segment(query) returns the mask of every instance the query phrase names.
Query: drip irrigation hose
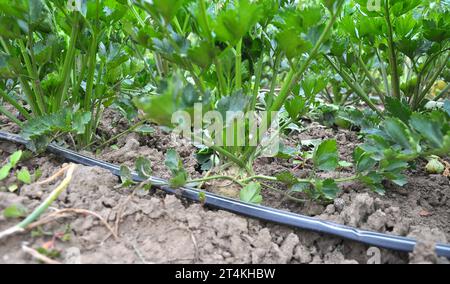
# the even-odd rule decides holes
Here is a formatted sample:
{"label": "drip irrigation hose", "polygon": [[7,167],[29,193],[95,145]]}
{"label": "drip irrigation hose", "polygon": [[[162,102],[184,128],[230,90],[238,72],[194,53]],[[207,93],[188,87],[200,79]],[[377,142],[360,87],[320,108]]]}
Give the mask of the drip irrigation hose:
{"label": "drip irrigation hose", "polygon": [[[176,190],[167,186],[167,181],[163,179],[152,176],[149,180],[153,186],[162,190],[170,194],[181,193],[181,196],[190,200],[200,202],[200,192],[204,193],[205,199],[202,198],[202,202],[206,205],[211,207],[262,220],[289,226],[299,229],[313,231],[336,236],[369,245],[408,253],[413,251],[417,242],[416,240],[410,238],[367,231],[335,223],[263,206],[246,203],[207,192],[195,188],[185,187]],[[108,170],[116,176],[120,176],[120,167],[116,165],[82,155],[52,143],[47,147],[47,151],[59,157],[69,161],[87,166],[96,166]],[[21,144],[26,146],[29,142],[17,135],[0,131],[0,140]],[[436,254],[441,257],[445,257],[450,259],[450,245],[446,244],[436,244]],[[133,180],[137,182],[141,182],[145,180],[141,178],[136,173],[132,173]]]}

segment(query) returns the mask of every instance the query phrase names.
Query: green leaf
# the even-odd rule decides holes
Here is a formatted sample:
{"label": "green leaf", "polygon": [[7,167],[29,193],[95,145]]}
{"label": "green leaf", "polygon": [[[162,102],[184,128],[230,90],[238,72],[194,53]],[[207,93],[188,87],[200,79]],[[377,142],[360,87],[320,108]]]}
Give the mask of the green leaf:
{"label": "green leaf", "polygon": [[306,140],[301,140],[300,143],[303,146],[310,148],[314,148],[321,144],[322,140],[320,139],[304,139]]}
{"label": "green leaf", "polygon": [[31,184],[32,180],[31,175],[27,168],[23,168],[15,174],[17,174],[17,179],[22,182],[26,184]]}
{"label": "green leaf", "polygon": [[278,152],[276,156],[277,158],[286,159],[290,159],[298,154],[298,152],[296,148],[283,144],[285,143],[280,142],[279,144],[279,148]]}
{"label": "green leaf", "polygon": [[215,28],[215,32],[217,36],[221,41],[231,43],[229,44],[234,45],[242,38],[243,38],[258,21],[260,17],[261,7],[257,4],[248,0],[240,0],[234,9],[228,9],[221,12],[217,18]]}
{"label": "green leaf", "polygon": [[173,173],[178,171],[182,165],[181,159],[179,157],[178,153],[173,149],[168,149],[166,153],[165,164],[168,169]]}
{"label": "green leaf", "polygon": [[323,182],[323,186],[322,190],[325,197],[326,198],[332,200],[330,199],[335,199],[340,191],[339,187],[337,185],[333,179],[328,179]]}
{"label": "green leaf", "polygon": [[14,76],[14,72],[13,71],[11,67],[10,69],[10,56],[2,52],[0,52],[0,78],[10,78]]}
{"label": "green leaf", "polygon": [[301,183],[296,183],[291,187],[290,191],[294,193],[300,193],[304,192],[310,188],[312,184],[304,182],[299,182]]}
{"label": "green leaf", "polygon": [[408,123],[409,120],[412,113],[412,112],[409,106],[405,103],[403,103],[399,100],[398,99],[387,96],[385,106],[386,110],[391,116],[396,117],[403,121],[404,123]]}
{"label": "green leaf", "polygon": [[408,183],[407,179],[405,175],[399,173],[387,172],[383,174],[386,179],[391,181],[397,185],[402,187],[403,186]]}
{"label": "green leaf", "polygon": [[74,115],[72,125],[73,130],[77,133],[75,134],[84,134],[85,132],[86,126],[91,120],[91,113],[89,112],[83,112],[85,113],[80,112],[76,112]]}
{"label": "green leaf", "polygon": [[33,49],[34,55],[38,65],[43,65],[51,60],[53,47],[55,43],[54,37],[50,37],[48,41],[42,40],[36,43],[33,47]]}
{"label": "green leaf", "polygon": [[122,184],[122,186],[127,187],[133,185],[134,183],[132,179],[132,176],[130,168],[124,165],[121,165],[120,168],[120,177]]}
{"label": "green leaf", "polygon": [[171,186],[177,188],[185,185],[187,181],[188,177],[188,175],[183,166],[182,161],[179,156],[177,152],[173,149],[169,149],[166,153],[165,166],[170,170],[172,174],[172,178],[169,181]]}
{"label": "green leaf", "polygon": [[230,124],[235,118],[233,115],[227,115],[227,112],[231,112],[229,113],[232,114],[232,112],[244,112],[245,114],[245,111],[250,102],[250,96],[247,96],[239,92],[238,92],[234,94],[233,95],[224,97],[218,101],[217,106],[217,111],[221,114],[223,118],[226,118],[226,125],[229,126]]}
{"label": "green leaf", "polygon": [[374,171],[372,171],[368,173],[368,174],[360,176],[359,180],[365,184],[369,186],[371,186],[375,185],[379,186],[383,180],[383,179],[382,175]]}
{"label": "green leaf", "polygon": [[151,162],[147,159],[143,157],[139,157],[136,161],[136,171],[138,174],[142,179],[146,179],[150,178],[152,173]]}
{"label": "green leaf", "polygon": [[391,172],[400,172],[407,169],[408,165],[408,163],[404,161],[399,160],[395,160],[395,157],[392,158],[394,159],[387,159],[380,162],[380,168],[386,171]]}
{"label": "green leaf", "polygon": [[213,62],[214,58],[217,56],[218,52],[217,48],[213,47],[212,47],[210,43],[206,41],[202,41],[198,46],[191,47],[188,51],[188,55],[191,60],[197,65],[200,67],[204,68],[208,68]]}
{"label": "green leaf", "polygon": [[187,174],[184,170],[179,172],[178,172],[172,176],[172,177],[169,181],[170,186],[174,188],[178,188],[183,186],[186,185],[187,180],[188,178]]}
{"label": "green leaf", "polygon": [[[180,106],[181,108],[187,110],[185,111],[190,111],[192,107],[193,108],[196,103],[202,103],[204,108],[207,103],[209,99],[209,95],[205,95],[202,100],[200,92],[197,91],[196,87],[189,83],[182,89],[181,96]],[[204,111],[206,111],[205,108]]]}
{"label": "green leaf", "polygon": [[135,97],[133,101],[137,108],[143,110],[149,120],[159,125],[172,127],[172,116],[176,111],[183,110],[189,112],[191,107],[196,103],[206,104],[207,102],[206,96],[202,97],[191,84],[186,84],[180,74],[177,73],[169,79],[161,82],[156,94],[152,94],[143,96]]}
{"label": "green leaf", "polygon": [[68,132],[72,131],[72,127],[71,123],[72,119],[72,114],[64,109],[63,111],[56,113],[40,116],[27,121],[24,125],[22,129],[22,136],[26,139],[33,139],[41,137],[47,135],[51,134],[57,131]]}
{"label": "green leaf", "polygon": [[138,43],[138,44],[147,48],[151,48],[153,44],[153,40],[157,35],[156,31],[152,27],[148,25],[143,27],[136,26],[131,22],[126,22],[124,23],[123,24],[123,28],[124,32],[128,34],[132,39]]}
{"label": "green leaf", "polygon": [[412,10],[416,7],[421,4],[422,0],[397,0],[393,1],[391,0],[390,5],[391,5],[390,10],[392,14],[396,17],[398,17],[407,13]]}
{"label": "green leaf", "polygon": [[34,181],[38,180],[41,176],[42,178],[42,174],[43,174],[41,169],[39,168],[35,170],[32,178]]}
{"label": "green leaf", "polygon": [[[366,137],[366,139],[365,143],[360,146],[361,149],[366,152],[370,154],[370,158],[374,160],[379,161],[385,157],[385,153],[386,149],[391,149],[389,148],[393,147],[395,142],[389,142],[386,137],[383,137],[379,135],[370,135]],[[357,161],[356,158],[355,161]]]}
{"label": "green leaf", "polygon": [[44,10],[44,5],[41,0],[30,0],[29,3],[29,10],[30,24],[36,24],[41,20],[42,14]]}
{"label": "green leaf", "polygon": [[291,186],[298,183],[298,179],[290,172],[289,171],[285,171],[275,175],[275,176],[277,179],[279,181],[289,186]]}
{"label": "green leaf", "polygon": [[418,113],[414,113],[411,117],[410,121],[410,125],[424,137],[433,147],[440,148],[443,146],[444,138],[441,130],[441,126],[438,122],[430,120],[430,118],[422,114]]}
{"label": "green leaf", "polygon": [[201,191],[200,193],[199,191],[198,198],[200,203],[203,204],[206,202],[206,196],[205,192]]}
{"label": "green leaf", "polygon": [[336,198],[340,190],[336,183],[333,179],[327,179],[323,181],[320,180],[316,181],[315,186],[316,190],[325,198],[329,200],[332,200]]}
{"label": "green leaf", "polygon": [[320,76],[310,75],[305,78],[302,83],[302,90],[303,88],[305,94],[308,99],[312,98],[312,97],[320,92],[325,88],[327,84],[327,80],[324,78]]}
{"label": "green leaf", "polygon": [[18,218],[25,217],[27,214],[27,210],[23,205],[19,204],[14,204],[4,209],[3,214],[4,217],[7,218]]}
{"label": "green leaf", "polygon": [[375,185],[370,185],[370,189],[374,192],[382,196],[386,195],[385,194],[385,190],[384,187],[380,184],[373,184]]}
{"label": "green leaf", "polygon": [[323,21],[324,16],[322,7],[318,5],[313,5],[315,6],[306,6],[300,13],[302,17],[302,25],[305,30],[307,30],[319,24]]}
{"label": "green leaf", "polygon": [[11,165],[11,168],[17,167],[16,166],[20,160],[22,156],[23,152],[20,150],[19,150],[15,152],[10,156],[9,161]]}
{"label": "green leaf", "polygon": [[323,3],[327,8],[330,12],[334,13],[338,8],[339,1],[333,0],[322,0]]}
{"label": "green leaf", "polygon": [[107,70],[111,70],[116,68],[117,67],[118,67],[124,63],[129,60],[129,55],[125,53],[120,44],[116,43],[112,43],[109,47],[107,57]]}
{"label": "green leaf", "polygon": [[161,125],[170,126],[171,122],[172,115],[176,110],[175,103],[171,94],[169,93],[165,93],[161,95],[142,96],[134,99],[134,102],[138,108],[143,110],[147,115],[151,121]]}
{"label": "green leaf", "polygon": [[369,153],[365,152],[362,148],[358,147],[354,149],[353,158],[356,164],[356,170],[359,174],[360,173],[370,170],[376,165],[377,161],[373,159],[372,160],[371,153]]}
{"label": "green leaf", "polygon": [[288,58],[293,58],[302,54],[312,49],[312,45],[310,42],[303,39],[300,34],[297,30],[290,28],[292,29],[287,29],[280,32],[276,37],[279,46],[285,53]]}
{"label": "green leaf", "polygon": [[1,181],[8,177],[9,173],[12,168],[10,163],[5,164],[1,169],[0,167],[0,181]]}
{"label": "green leaf", "polygon": [[185,1],[186,0],[154,0],[150,1],[146,0],[140,0],[141,5],[148,11],[149,11],[156,16],[159,16],[163,18],[166,24],[170,23],[170,22],[177,13],[178,11],[182,6]]}
{"label": "green leaf", "polygon": [[326,140],[319,145],[313,153],[313,157],[314,165],[317,169],[325,171],[332,171],[337,168],[339,159],[338,155],[337,146],[336,140]]}
{"label": "green leaf", "polygon": [[[435,19],[427,19],[423,20],[423,24],[424,36],[427,39],[431,41],[440,43],[450,38],[450,23],[449,21],[445,21],[444,18],[437,18]],[[448,18],[448,11],[447,13],[443,15]]]}
{"label": "green leaf", "polygon": [[202,171],[209,171],[213,166],[214,165],[219,163],[218,158],[216,155],[214,155],[213,151],[209,148],[204,147],[199,150],[196,154],[197,163],[200,165]]}
{"label": "green leaf", "polygon": [[260,193],[261,191],[261,186],[259,183],[251,182],[240,191],[240,200],[249,203],[260,204],[262,201],[262,197]]}
{"label": "green leaf", "polygon": [[391,139],[392,141],[397,143],[405,149],[408,150],[415,150],[415,148],[412,144],[411,140],[412,140],[411,134],[408,128],[402,121],[397,118],[392,118],[390,117],[385,119],[383,126],[386,133]]}
{"label": "green leaf", "polygon": [[295,96],[294,98],[285,102],[285,108],[288,113],[290,118],[296,121],[299,116],[302,115],[305,110],[306,100],[306,99],[300,96]]}

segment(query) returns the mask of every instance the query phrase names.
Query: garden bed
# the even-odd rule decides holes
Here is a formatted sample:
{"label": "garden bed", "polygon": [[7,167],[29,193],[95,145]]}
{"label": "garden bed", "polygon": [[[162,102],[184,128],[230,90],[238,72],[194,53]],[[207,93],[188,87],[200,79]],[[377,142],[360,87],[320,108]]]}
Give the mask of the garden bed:
{"label": "garden bed", "polygon": [[[58,260],[63,262],[104,263],[139,263],[143,262],[160,263],[206,263],[210,262],[235,263],[365,263],[373,261],[372,250],[367,246],[337,238],[245,218],[227,212],[210,210],[157,191],[136,191],[120,187],[120,180],[105,170],[79,166],[69,187],[52,206],[60,209],[67,208],[86,209],[97,213],[118,230],[119,240],[113,238],[99,220],[91,216],[75,215],[44,226],[45,234],[32,237],[29,233],[8,238],[0,247],[1,262],[9,263],[22,262],[36,262],[21,250],[21,245],[24,240],[34,247],[53,244],[62,255]],[[450,238],[449,216],[450,184],[449,179],[441,175],[428,175],[422,170],[423,165],[419,164],[417,169],[408,173],[409,184],[403,188],[388,186],[387,195],[383,197],[352,183],[345,184],[343,193],[331,204],[327,206],[313,201],[300,203],[286,199],[279,192],[263,191],[264,205],[360,228],[391,234],[413,237],[421,241],[420,250],[414,256],[381,249],[381,263],[433,262],[447,262],[433,256],[431,243],[446,243]],[[177,149],[191,177],[201,177],[192,147],[180,140],[175,141],[158,129],[154,135],[146,136],[133,133],[117,141],[118,150],[107,149],[97,157],[113,163],[133,165],[136,157],[143,156],[152,160],[153,175],[168,178],[169,174],[163,163],[165,151],[170,148]],[[313,127],[306,132],[290,137],[288,141],[296,141],[336,137],[340,147],[341,159],[346,160],[353,147],[359,143],[354,132]],[[47,196],[54,185],[31,185],[22,187],[19,194],[1,192],[0,211],[14,203],[20,203],[30,210],[36,207]],[[28,160],[25,164],[30,170],[39,168],[43,173],[42,180],[62,167],[63,161],[52,155],[43,154]],[[273,158],[260,158],[254,168],[258,173],[269,175],[294,167],[290,161]],[[17,145],[1,142],[1,161],[17,149]],[[299,177],[308,173],[308,164],[303,168],[292,171]],[[1,219],[0,230],[10,227],[15,222]],[[69,233],[70,240],[63,241],[54,236]],[[117,125],[117,121],[109,121],[104,125]],[[122,216],[117,223],[117,215]]]}

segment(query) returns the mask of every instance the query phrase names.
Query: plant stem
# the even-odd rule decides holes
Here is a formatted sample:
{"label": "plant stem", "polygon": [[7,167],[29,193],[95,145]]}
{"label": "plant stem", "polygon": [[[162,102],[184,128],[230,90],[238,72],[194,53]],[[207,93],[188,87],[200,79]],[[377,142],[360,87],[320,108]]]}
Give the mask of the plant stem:
{"label": "plant stem", "polygon": [[[39,110],[33,97],[33,93],[23,75],[22,75],[18,73],[21,73],[16,70],[13,71],[18,74],[19,81],[22,89],[25,95],[26,101],[30,106],[32,113],[35,117],[39,115]],[[0,42],[7,53],[7,54],[11,55],[10,51],[10,47],[9,47],[7,42],[0,35]],[[24,113],[28,113],[26,110],[23,114],[28,120],[31,116]],[[10,103],[15,106],[14,103]],[[9,100],[5,98],[8,102]],[[5,95],[7,98],[6,94]]]}
{"label": "plant stem", "polygon": [[386,93],[386,95],[390,95],[390,88],[387,73],[386,68],[383,61],[381,60],[381,56],[380,56],[378,48],[376,48],[376,56],[377,54],[378,61],[380,65],[381,74],[383,79],[384,84]]}
{"label": "plant stem", "polygon": [[186,183],[188,184],[193,183],[199,183],[213,180],[222,179],[226,180],[230,180],[241,186],[245,186],[246,185],[242,182],[232,177],[223,175],[215,175],[217,176],[212,176],[196,179],[190,180]]}
{"label": "plant stem", "polygon": [[250,110],[255,110],[256,104],[260,86],[262,73],[263,66],[264,52],[264,48],[261,53],[261,55],[256,65],[256,72],[254,85],[252,97],[252,101]]}
{"label": "plant stem", "polygon": [[199,0],[200,16],[200,21],[204,27],[205,28],[205,32],[208,40],[208,42],[209,40],[213,47],[214,45],[214,41],[212,37],[206,10],[205,0]]}
{"label": "plant stem", "polygon": [[368,106],[373,110],[381,117],[383,117],[383,115],[379,109],[375,106],[361,86],[356,82],[353,82],[351,78],[344,70],[340,70],[332,60],[326,55],[324,55],[325,58],[336,72],[340,75],[343,79]]}
{"label": "plant stem", "polygon": [[43,113],[46,113],[46,107],[43,101],[44,96],[44,92],[42,88],[38,70],[36,66],[36,61],[33,49],[33,34],[31,29],[29,30],[28,39],[28,43],[30,56],[32,73],[33,77],[33,83],[36,90],[35,90],[38,103]]}
{"label": "plant stem", "polygon": [[[96,129],[101,118],[103,101],[105,96],[101,93],[105,94],[104,86],[101,85],[102,79],[103,74],[108,72],[107,68],[106,67],[105,68],[106,62],[102,60],[99,69],[97,73],[96,84],[101,87],[99,87],[95,89],[95,94],[97,99],[98,97],[97,106],[95,112],[95,119],[90,121],[88,125],[90,125],[89,126],[87,130],[91,133]],[[94,114],[94,108],[95,104],[93,103],[91,110],[91,115],[93,118]],[[87,143],[90,142],[90,133],[88,137]],[[119,81],[120,85],[121,81]]]}
{"label": "plant stem", "polygon": [[296,198],[288,194],[288,192],[281,190],[280,190],[276,188],[271,186],[264,183],[261,183],[261,185],[280,194],[284,195],[284,197],[290,200],[300,203],[304,203],[308,200],[300,199]]}
{"label": "plant stem", "polygon": [[[78,77],[76,77],[77,79],[74,81],[76,82],[72,90],[72,104],[74,105],[78,103],[80,97],[79,92],[80,87],[82,82],[84,78],[87,62],[87,56],[85,56],[81,55],[81,69],[79,72],[79,74],[74,74],[79,76]],[[74,68],[74,73],[78,73],[77,70],[77,68]]]}
{"label": "plant stem", "polygon": [[450,57],[450,53],[448,53],[445,59],[441,65],[441,66],[438,67],[436,72],[433,74],[432,78],[428,80],[428,83],[425,88],[420,94],[415,101],[414,99],[413,101],[413,108],[416,109],[423,100],[427,94],[430,89],[431,89],[438,77],[439,77],[446,66]]}
{"label": "plant stem", "polygon": [[360,177],[357,175],[349,177],[346,178],[343,178],[335,179],[335,182],[338,183],[346,182],[351,181],[357,180]]}
{"label": "plant stem", "polygon": [[[88,67],[86,87],[86,91],[84,99],[84,111],[92,113],[92,107],[94,107],[94,103],[92,98],[93,96],[93,91],[96,63],[97,50],[98,46],[97,41],[97,37],[94,30],[93,35],[92,41],[89,49],[88,56],[89,57],[88,62]],[[84,144],[88,144],[91,138],[91,132],[90,130],[92,122],[94,119],[93,115],[92,115],[88,126],[84,134]]]}
{"label": "plant stem", "polygon": [[[33,98],[33,93],[30,88],[27,81],[25,80],[24,80],[23,76],[19,74],[19,81],[23,91],[25,95],[25,99],[26,101],[30,106],[32,112],[35,116],[39,115],[39,110]],[[2,38],[4,37],[0,36],[0,42],[5,50],[7,54],[11,55],[10,48],[9,50],[8,43]],[[23,115],[28,118],[23,112],[22,115]],[[16,72],[18,70],[14,70],[15,73]]]}
{"label": "plant stem", "polygon": [[7,110],[1,105],[0,106],[0,112],[12,121],[21,127],[23,126],[23,123],[18,119],[10,112]]}
{"label": "plant stem", "polygon": [[[207,15],[205,0],[199,0],[200,16],[200,21],[205,29],[203,32],[206,34],[206,38],[207,38],[212,48],[215,48],[215,44],[214,39],[212,36]],[[225,96],[227,95],[227,91],[225,79],[223,76],[223,71],[220,59],[219,60],[215,54],[213,60],[215,67],[216,75],[218,79],[219,86],[218,90],[220,96]]]}
{"label": "plant stem", "polygon": [[56,187],[40,206],[37,207],[28,217],[18,224],[19,227],[24,228],[34,221],[36,219],[51,205],[68,186],[71,182],[74,171],[75,170],[77,166],[73,164],[67,169],[67,174],[65,178],[58,187]]}
{"label": "plant stem", "polygon": [[[161,77],[164,76],[164,65],[161,57],[158,53],[154,52],[153,53],[153,54],[156,64],[157,71],[158,73]],[[130,1],[128,1],[128,5],[130,8],[133,14],[141,27],[145,27],[145,23],[140,16],[134,6]],[[144,60],[143,60],[144,62],[146,61]]]}
{"label": "plant stem", "polygon": [[270,111],[279,111],[283,105],[285,101],[289,95],[291,88],[294,82],[300,78],[309,66],[309,65],[316,56],[331,30],[339,15],[344,1],[339,1],[337,10],[332,16],[330,20],[310,53],[306,61],[302,65],[300,69],[296,72],[294,69],[290,69],[289,73],[287,75],[280,92],[277,97],[270,109]]}
{"label": "plant stem", "polygon": [[247,183],[254,180],[261,180],[274,181],[274,182],[278,181],[276,177],[267,176],[261,175],[255,175],[241,180],[241,182],[246,183]]}
{"label": "plant stem", "polygon": [[[244,169],[249,173],[253,172],[252,171],[245,163],[244,161],[243,161],[233,154],[229,152],[225,149],[221,147],[213,145],[212,143],[205,143],[206,146],[222,155],[226,157],[231,161],[232,161],[238,165],[240,167]],[[193,136],[196,141],[203,141],[202,137]]]}
{"label": "plant stem", "polygon": [[39,112],[39,114],[44,114],[45,110],[41,94],[40,89],[39,89],[37,84],[38,78],[32,65],[25,46],[21,39],[18,42],[21,53],[25,63],[25,66],[29,75],[31,79],[34,92],[34,96]]}
{"label": "plant stem", "polygon": [[35,210],[22,221],[20,223],[9,229],[0,233],[0,239],[9,235],[19,232],[23,231],[26,227],[34,221],[48,209],[48,208],[59,196],[69,185],[72,179],[73,173],[77,166],[75,164],[71,164],[67,170],[67,174],[65,178],[51,193],[45,200],[45,201],[38,206]]}
{"label": "plant stem", "polygon": [[375,89],[378,94],[380,98],[384,105],[385,99],[384,95],[383,93],[379,87],[377,83],[364,62],[361,57],[361,55],[358,55],[358,60],[361,67],[371,83]]}
{"label": "plant stem", "polygon": [[[326,88],[325,86],[325,92],[324,92],[326,99],[328,99],[331,104],[336,104],[335,100],[333,98],[330,93],[327,86]],[[339,102],[339,105],[342,105],[342,102]]]}
{"label": "plant stem", "polygon": [[203,83],[200,79],[195,72],[194,67],[190,61],[188,61],[187,63],[186,61],[187,69],[191,75],[200,91],[203,94],[205,94],[205,88]]}
{"label": "plant stem", "polygon": [[281,52],[277,52],[277,54],[275,58],[273,69],[272,78],[270,89],[270,91],[267,95],[267,100],[266,102],[267,108],[271,108],[273,102],[273,98],[275,91],[275,89],[277,85],[278,71],[282,58],[282,54]]}
{"label": "plant stem", "polygon": [[219,86],[219,92],[221,96],[227,96],[227,86],[223,73],[222,65],[220,61],[220,59],[216,58],[214,60],[215,70],[216,68],[216,74],[218,78]]}
{"label": "plant stem", "polygon": [[30,106],[31,111],[33,116],[37,116],[41,115],[39,108],[36,104],[35,100],[34,99],[33,92],[30,87],[28,83],[23,77],[24,76],[19,76],[19,81],[22,89],[25,95],[26,101]]}
{"label": "plant stem", "polygon": [[242,76],[241,71],[242,51],[242,37],[238,42],[236,46],[236,50],[235,73],[235,82],[236,90],[241,90],[242,86]]}
{"label": "plant stem", "polygon": [[385,3],[385,21],[386,19],[388,38],[387,36],[388,45],[388,49],[389,59],[391,67],[391,80],[393,92],[393,96],[398,99],[400,99],[400,86],[398,69],[397,60],[393,35],[393,29],[390,15],[389,0],[386,0]]}
{"label": "plant stem", "polygon": [[[244,152],[244,159],[247,160],[252,163],[255,157],[257,157],[263,152],[265,148],[261,147],[259,147],[255,150],[254,151],[251,147],[245,154]],[[290,118],[282,125],[278,129],[276,134],[271,136],[269,141],[268,141],[267,145],[271,145],[277,137],[279,137],[286,127],[295,121],[291,118]]]}
{"label": "plant stem", "polygon": [[89,57],[88,62],[87,82],[86,83],[86,92],[84,100],[84,109],[85,111],[89,111],[91,107],[91,105],[93,90],[95,71],[96,66],[97,44],[97,39],[96,35],[94,31],[91,32],[93,32],[93,36],[89,50],[88,57]]}
{"label": "plant stem", "polygon": [[2,90],[0,88],[0,97],[1,97],[6,101],[17,109],[20,113],[22,115],[28,120],[29,119],[31,119],[31,116],[26,109],[15,100],[12,98]]}
{"label": "plant stem", "polygon": [[144,21],[142,19],[138,13],[134,6],[131,2],[132,1],[128,1],[128,5],[132,12],[135,17],[140,25],[142,26],[140,27],[144,27],[145,25]]}
{"label": "plant stem", "polygon": [[69,47],[66,53],[65,59],[64,60],[63,69],[61,73],[61,84],[60,88],[55,99],[55,104],[54,102],[52,111],[58,111],[61,107],[63,105],[68,88],[68,84],[70,75],[70,70],[73,65],[73,61],[74,59],[77,39],[79,32],[79,16],[78,12],[74,12],[71,35],[70,38]]}

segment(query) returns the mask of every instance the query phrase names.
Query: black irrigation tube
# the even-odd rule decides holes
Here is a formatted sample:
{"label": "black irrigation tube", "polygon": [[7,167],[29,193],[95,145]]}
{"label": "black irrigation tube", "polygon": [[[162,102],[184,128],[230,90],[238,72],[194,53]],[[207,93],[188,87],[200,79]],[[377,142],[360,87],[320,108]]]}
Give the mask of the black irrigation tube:
{"label": "black irrigation tube", "polygon": [[[340,237],[373,246],[404,252],[412,252],[417,242],[413,239],[409,238],[379,233],[361,230],[355,228],[292,213],[267,207],[256,205],[246,203],[189,187],[184,187],[178,190],[184,198],[194,201],[199,201],[199,193],[203,192],[206,198],[204,201],[205,205],[239,214],[245,216],[259,219],[265,221],[291,226],[299,229],[308,230]],[[55,144],[50,144],[47,149],[48,152],[72,162],[88,166],[97,166],[108,170],[118,177],[120,174],[120,167],[103,161],[84,156]],[[177,191],[165,185],[168,181],[153,176],[150,180],[154,186],[170,194],[175,194]],[[19,136],[2,131],[0,131],[0,140],[4,140],[24,145],[29,143]],[[436,252],[438,256],[445,257],[450,259],[450,245],[446,244],[436,244]],[[140,182],[144,181],[136,173],[132,173],[133,181]]]}

